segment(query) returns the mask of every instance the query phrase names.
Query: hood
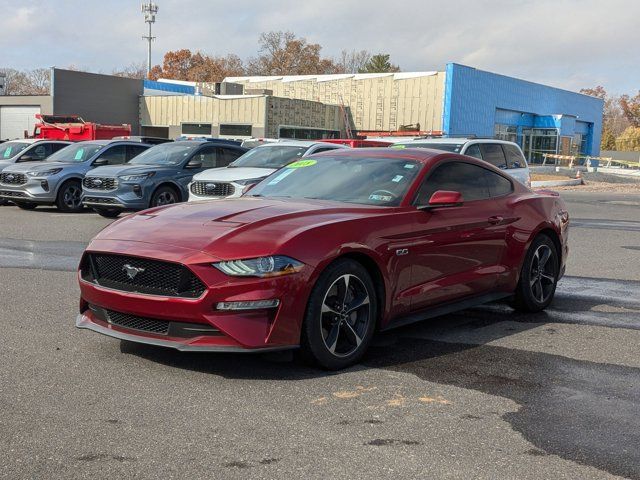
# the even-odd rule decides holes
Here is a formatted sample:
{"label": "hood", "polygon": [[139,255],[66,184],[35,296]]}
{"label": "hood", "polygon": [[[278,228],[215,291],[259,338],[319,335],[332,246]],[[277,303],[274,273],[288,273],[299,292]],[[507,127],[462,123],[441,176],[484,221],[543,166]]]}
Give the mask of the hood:
{"label": "hood", "polygon": [[10,160],[0,160],[0,169],[6,168],[7,166],[12,165],[13,165],[14,162]]}
{"label": "hood", "polygon": [[180,204],[147,210],[124,218],[111,224],[98,235],[94,240],[111,240],[141,242],[186,248],[203,252],[220,259],[230,259],[238,256],[263,255],[277,252],[279,247],[301,232],[325,224],[360,218],[389,214],[389,208],[314,200],[268,199],[253,197]]}
{"label": "hood", "polygon": [[209,169],[199,173],[193,177],[193,181],[219,181],[231,182],[237,180],[243,180],[263,178],[276,171],[276,169],[247,167],[223,167],[221,168]]}
{"label": "hood", "polygon": [[131,175],[148,173],[152,171],[156,172],[165,170],[172,171],[180,167],[174,166],[165,166],[143,165],[132,165],[124,164],[122,165],[110,165],[98,167],[90,171],[89,176],[96,177],[112,177],[120,175]]}
{"label": "hood", "polygon": [[7,169],[7,171],[24,173],[30,171],[36,171],[40,172],[50,170],[56,168],[69,168],[70,166],[77,167],[85,165],[82,163],[78,163],[72,164],[64,162],[58,162],[38,161],[36,162],[31,162],[19,163]]}

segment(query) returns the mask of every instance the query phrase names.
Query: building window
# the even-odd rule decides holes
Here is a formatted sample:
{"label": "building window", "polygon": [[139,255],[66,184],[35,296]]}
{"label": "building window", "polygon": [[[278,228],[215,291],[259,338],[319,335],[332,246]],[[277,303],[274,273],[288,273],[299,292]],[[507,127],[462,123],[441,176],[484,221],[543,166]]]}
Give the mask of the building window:
{"label": "building window", "polygon": [[515,126],[500,124],[495,124],[494,133],[494,137],[497,139],[514,142],[517,143],[517,127]]}
{"label": "building window", "polygon": [[340,132],[335,130],[327,130],[304,127],[286,126],[279,126],[279,137],[283,138],[311,140],[322,139],[335,139],[340,138]]}
{"label": "building window", "polygon": [[527,160],[531,163],[542,163],[544,158],[544,154],[558,154],[559,134],[557,129],[541,129],[535,128],[533,129],[524,129],[522,133],[523,135],[523,151]]}
{"label": "building window", "polygon": [[242,137],[252,137],[252,125],[242,124],[220,124],[220,129],[219,133],[221,136]]}
{"label": "building window", "polygon": [[203,135],[210,136],[212,132],[212,124],[208,123],[182,123],[182,135]]}

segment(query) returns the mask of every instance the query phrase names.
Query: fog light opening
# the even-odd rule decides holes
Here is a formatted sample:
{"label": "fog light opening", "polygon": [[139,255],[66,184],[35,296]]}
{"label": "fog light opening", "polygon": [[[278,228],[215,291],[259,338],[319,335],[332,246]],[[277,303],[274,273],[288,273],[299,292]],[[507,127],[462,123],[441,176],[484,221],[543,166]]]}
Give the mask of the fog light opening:
{"label": "fog light opening", "polygon": [[48,192],[49,190],[49,185],[47,180],[42,180],[41,183],[41,187],[44,191]]}
{"label": "fog light opening", "polygon": [[280,303],[279,299],[269,299],[265,300],[241,301],[219,302],[216,306],[217,310],[227,311],[242,310],[265,309],[274,308],[278,307]]}
{"label": "fog light opening", "polygon": [[138,197],[142,197],[142,190],[141,186],[136,184],[136,185],[133,186],[133,191]]}

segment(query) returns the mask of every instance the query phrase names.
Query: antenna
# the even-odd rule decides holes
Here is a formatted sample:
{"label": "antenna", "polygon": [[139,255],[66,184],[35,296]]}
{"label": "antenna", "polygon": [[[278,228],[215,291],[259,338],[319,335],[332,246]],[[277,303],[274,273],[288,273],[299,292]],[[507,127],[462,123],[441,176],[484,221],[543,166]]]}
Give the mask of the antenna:
{"label": "antenna", "polygon": [[147,75],[149,75],[151,71],[152,66],[151,59],[151,46],[156,37],[152,36],[152,25],[156,20],[156,15],[158,12],[158,8],[157,4],[150,2],[141,5],[141,11],[144,15],[145,21],[148,25],[148,35],[142,37],[143,39],[148,41],[148,48],[147,71]]}

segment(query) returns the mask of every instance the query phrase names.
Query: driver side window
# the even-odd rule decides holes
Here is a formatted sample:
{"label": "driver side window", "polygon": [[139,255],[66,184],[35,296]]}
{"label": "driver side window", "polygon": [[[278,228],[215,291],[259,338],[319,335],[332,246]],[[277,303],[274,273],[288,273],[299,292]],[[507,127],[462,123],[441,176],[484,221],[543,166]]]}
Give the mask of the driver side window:
{"label": "driver side window", "polygon": [[198,153],[194,156],[194,160],[202,162],[202,168],[213,168],[217,166],[217,147],[213,146],[209,146],[204,148]]}
{"label": "driver side window", "polygon": [[440,190],[461,192],[464,201],[466,202],[486,199],[490,197],[490,193],[485,174],[486,170],[481,167],[472,164],[461,162],[447,162],[436,167],[434,171],[425,178],[418,191],[414,204],[417,205],[428,205],[429,201],[434,193]]}
{"label": "driver side window", "polygon": [[99,158],[106,160],[108,165],[115,165],[124,164],[126,161],[126,149],[125,145],[118,145],[110,148],[100,155]]}

